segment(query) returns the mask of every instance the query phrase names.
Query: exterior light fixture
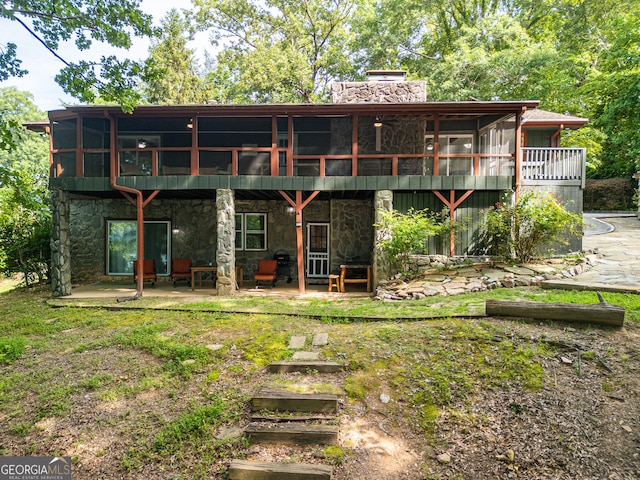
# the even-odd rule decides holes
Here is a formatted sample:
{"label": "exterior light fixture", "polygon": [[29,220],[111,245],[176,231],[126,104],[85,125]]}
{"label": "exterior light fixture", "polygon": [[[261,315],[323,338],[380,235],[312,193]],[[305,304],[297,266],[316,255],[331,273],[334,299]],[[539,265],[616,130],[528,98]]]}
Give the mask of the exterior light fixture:
{"label": "exterior light fixture", "polygon": [[428,143],[430,144],[427,144],[426,148],[428,151],[432,151],[434,147],[432,143]]}
{"label": "exterior light fixture", "polygon": [[376,117],[374,122],[373,125],[376,128],[381,128],[382,126],[382,122],[379,117]]}
{"label": "exterior light fixture", "polygon": [[193,129],[193,118],[190,118],[187,124],[186,125],[187,128],[189,129]]}
{"label": "exterior light fixture", "polygon": [[142,140],[141,139],[138,143],[138,148],[143,149],[147,147],[147,145],[146,141]]}

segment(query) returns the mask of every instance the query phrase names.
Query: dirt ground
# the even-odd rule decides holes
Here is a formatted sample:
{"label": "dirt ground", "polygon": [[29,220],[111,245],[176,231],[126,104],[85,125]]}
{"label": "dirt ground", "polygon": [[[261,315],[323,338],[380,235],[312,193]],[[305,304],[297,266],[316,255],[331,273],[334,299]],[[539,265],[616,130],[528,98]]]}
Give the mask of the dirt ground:
{"label": "dirt ground", "polygon": [[390,417],[385,414],[386,406],[375,399],[365,407],[349,409],[342,422],[343,441],[355,446],[343,464],[335,469],[335,480],[375,479],[380,480],[405,479],[552,479],[556,480],[591,479],[631,480],[640,478],[640,328],[632,323],[621,329],[575,329],[568,326],[558,333],[558,328],[536,323],[513,324],[513,335],[522,338],[554,338],[552,345],[559,348],[558,355],[541,361],[545,371],[545,384],[541,391],[530,393],[516,388],[510,391],[485,390],[441,412],[434,441],[427,445],[424,439],[411,434],[411,418]]}
{"label": "dirt ground", "polygon": [[[538,339],[557,349],[557,354],[540,360],[545,371],[544,386],[540,391],[528,392],[515,387],[507,390],[485,390],[456,401],[441,411],[431,440],[414,432],[416,419],[409,415],[397,415],[406,405],[406,400],[389,391],[389,402],[383,402],[377,389],[362,402],[344,401],[339,419],[340,431],[339,442],[346,455],[334,466],[333,480],[520,479],[550,479],[558,480],[591,479],[631,480],[640,478],[640,327],[634,321],[621,329],[576,327],[487,319],[525,342]],[[73,399],[74,406],[66,416],[51,416],[43,419],[26,436],[12,437],[11,451],[32,455],[49,455],[53,452],[76,457],[74,479],[161,479],[194,478],[185,464],[197,469],[198,451],[190,458],[181,458],[182,474],[161,462],[152,462],[127,474],[122,467],[124,456],[177,409],[175,402],[164,393],[151,389],[121,402],[106,401],[85,390]],[[37,361],[38,370],[56,369],[60,375],[70,375],[90,364],[93,375],[121,371],[116,381],[126,386],[137,373],[156,361],[150,354],[119,356],[117,349],[108,348],[100,352],[89,351],[76,357],[75,365],[67,365],[60,357],[40,355],[23,362],[30,370]],[[259,460],[293,459],[297,461],[327,463],[320,448],[246,447],[247,457]],[[237,452],[229,452],[228,458],[222,459],[216,471],[203,478],[226,478],[223,470]],[[226,427],[228,435],[241,435],[241,425]],[[35,406],[35,399],[26,399],[24,409],[27,414]],[[333,378],[338,386],[344,381],[346,373]],[[249,390],[267,377],[258,375]],[[193,397],[201,394],[194,386]]]}

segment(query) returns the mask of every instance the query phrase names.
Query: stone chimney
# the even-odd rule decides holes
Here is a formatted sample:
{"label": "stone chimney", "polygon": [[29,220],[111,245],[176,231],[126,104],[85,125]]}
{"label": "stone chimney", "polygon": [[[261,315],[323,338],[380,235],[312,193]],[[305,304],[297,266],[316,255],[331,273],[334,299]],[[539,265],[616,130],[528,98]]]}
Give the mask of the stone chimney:
{"label": "stone chimney", "polygon": [[366,72],[367,82],[339,82],[331,85],[331,103],[395,103],[426,102],[426,81],[406,81],[406,70],[372,70]]}

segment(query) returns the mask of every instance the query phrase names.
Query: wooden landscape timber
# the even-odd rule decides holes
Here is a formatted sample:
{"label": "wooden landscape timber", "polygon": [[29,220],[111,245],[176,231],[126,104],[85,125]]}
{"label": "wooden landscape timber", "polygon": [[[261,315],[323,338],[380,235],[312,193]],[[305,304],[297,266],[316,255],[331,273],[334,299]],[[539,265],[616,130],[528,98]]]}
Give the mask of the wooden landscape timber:
{"label": "wooden landscape timber", "polygon": [[514,301],[490,299],[486,299],[486,316],[501,316],[530,318],[594,324],[612,326],[622,326],[624,321],[625,308],[612,305],[605,301],[601,294],[597,292],[600,303],[593,305],[562,303],[550,303],[527,301]]}

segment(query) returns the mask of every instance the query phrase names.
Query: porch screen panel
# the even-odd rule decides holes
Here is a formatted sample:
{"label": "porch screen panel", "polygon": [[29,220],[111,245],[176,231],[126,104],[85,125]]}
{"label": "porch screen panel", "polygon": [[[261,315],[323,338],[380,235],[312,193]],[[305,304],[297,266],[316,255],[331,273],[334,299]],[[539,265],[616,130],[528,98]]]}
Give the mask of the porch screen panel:
{"label": "porch screen panel", "polygon": [[297,117],[293,119],[294,141],[294,155],[343,155],[351,153],[351,146],[352,136],[351,129],[352,121],[350,117]]}
{"label": "porch screen panel", "polygon": [[247,145],[251,145],[255,147],[271,147],[272,139],[272,130],[271,117],[198,117],[198,147],[235,147],[239,148]]}
{"label": "porch screen panel", "polygon": [[[133,275],[133,264],[137,256],[137,221],[109,221],[107,229],[107,275]],[[170,227],[169,222],[163,221],[144,222],[144,259],[155,259],[156,274],[161,275],[168,275],[170,244]]]}

